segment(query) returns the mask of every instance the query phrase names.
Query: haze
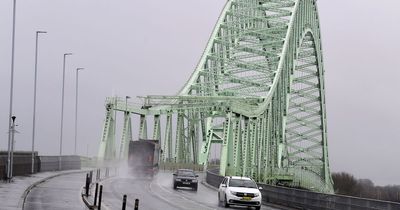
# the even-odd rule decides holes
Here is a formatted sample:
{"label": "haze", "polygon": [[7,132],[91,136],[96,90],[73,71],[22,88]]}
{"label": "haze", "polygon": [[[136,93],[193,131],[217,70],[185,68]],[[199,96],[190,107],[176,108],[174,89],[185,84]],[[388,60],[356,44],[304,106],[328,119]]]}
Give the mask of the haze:
{"label": "haze", "polygon": [[[114,94],[123,97],[127,95],[132,97],[155,94],[173,95],[181,88],[194,69],[205,47],[212,29],[224,4],[225,0],[171,0],[167,1],[109,0],[17,0],[17,11],[14,108],[17,123],[16,150],[31,150],[35,31],[44,30],[49,33],[40,36],[39,48],[36,149],[43,155],[57,155],[59,144],[63,53],[71,52],[75,54],[67,59],[63,154],[72,154],[74,136],[75,71],[79,66],[86,69],[80,73],[79,106],[78,154],[93,156],[97,154],[105,112],[104,105],[105,98]],[[368,178],[380,185],[391,184],[400,184],[399,154],[400,140],[399,128],[400,112],[398,59],[400,47],[399,9],[400,2],[396,0],[368,1],[361,0],[318,0],[326,73],[329,155],[331,171],[345,171],[353,174],[358,178]],[[0,150],[6,150],[9,106],[12,17],[12,0],[2,0],[0,4],[0,99]]]}

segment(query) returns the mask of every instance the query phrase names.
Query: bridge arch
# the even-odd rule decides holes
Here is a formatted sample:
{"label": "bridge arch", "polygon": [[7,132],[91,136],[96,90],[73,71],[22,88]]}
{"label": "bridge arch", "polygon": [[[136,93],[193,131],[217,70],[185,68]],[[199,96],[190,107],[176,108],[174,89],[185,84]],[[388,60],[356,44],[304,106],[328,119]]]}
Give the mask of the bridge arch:
{"label": "bridge arch", "polygon": [[[121,100],[109,100],[114,110],[126,111],[125,121],[130,127],[129,114],[140,114],[140,134],[147,133],[147,118],[154,117],[154,130],[168,154],[164,161],[179,163],[207,164],[211,144],[221,144],[221,152],[220,175],[239,175],[250,176],[261,182],[275,184],[279,182],[294,187],[300,187],[322,192],[333,192],[332,182],[329,169],[326,124],[324,75],[318,15],[315,0],[228,0],[221,14],[197,67],[177,96],[144,96],[144,105],[140,107],[129,106]],[[108,110],[100,154],[114,154],[113,149],[107,142],[112,142],[112,111]],[[168,119],[164,123],[159,120],[161,115],[166,115]],[[161,134],[160,126],[165,127],[165,134]],[[171,138],[174,131],[175,139]]]}

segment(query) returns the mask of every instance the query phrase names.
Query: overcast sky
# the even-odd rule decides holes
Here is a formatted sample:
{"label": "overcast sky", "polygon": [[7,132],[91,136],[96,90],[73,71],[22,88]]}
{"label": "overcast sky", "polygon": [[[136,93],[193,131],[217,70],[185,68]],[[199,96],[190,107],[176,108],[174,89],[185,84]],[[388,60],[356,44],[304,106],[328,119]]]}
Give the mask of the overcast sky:
{"label": "overcast sky", "polygon": [[[105,111],[104,106],[105,98],[113,93],[123,97],[128,95],[133,97],[154,94],[173,95],[179,90],[195,68],[223,5],[226,0],[158,0],[150,1],[128,0],[17,0],[17,11],[14,112],[17,117],[17,150],[31,150],[33,91],[35,32],[43,29],[49,33],[40,36],[38,74],[37,130],[36,147],[40,154],[57,156],[59,143],[63,54],[67,52],[75,53],[67,61],[64,133],[64,154],[72,154],[74,137],[75,71],[78,66],[86,68],[80,75],[80,89],[78,153],[85,156],[89,145],[89,155],[97,155]],[[369,178],[377,184],[400,184],[400,132],[399,66],[400,36],[400,2],[396,0],[319,0],[318,5],[321,25],[326,77],[329,153],[332,172],[344,171],[349,172],[360,178]],[[0,150],[6,150],[9,107],[12,18],[12,0],[0,0]]]}

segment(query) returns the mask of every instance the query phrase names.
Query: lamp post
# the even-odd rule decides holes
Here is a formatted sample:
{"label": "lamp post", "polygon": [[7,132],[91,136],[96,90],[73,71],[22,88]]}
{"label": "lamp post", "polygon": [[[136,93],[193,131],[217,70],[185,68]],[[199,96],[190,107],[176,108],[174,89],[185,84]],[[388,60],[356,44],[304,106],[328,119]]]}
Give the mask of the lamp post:
{"label": "lamp post", "polygon": [[64,105],[64,101],[65,77],[65,70],[66,58],[68,55],[72,55],[72,53],[65,53],[63,59],[63,74],[62,91],[62,95],[61,112],[60,134],[59,157],[59,170],[61,170],[61,161],[62,149],[63,131],[63,117]]}
{"label": "lamp post", "polygon": [[36,38],[35,57],[35,64],[34,83],[34,91],[33,110],[33,119],[32,138],[32,163],[31,172],[33,175],[34,171],[34,153],[35,135],[35,130],[36,112],[36,100],[37,82],[37,69],[38,51],[38,38],[39,34],[43,34],[48,32],[42,31],[36,31]]}
{"label": "lamp post", "polygon": [[10,133],[11,131],[11,146],[10,163],[9,178],[9,182],[12,179],[13,175],[13,161],[15,142],[15,132],[16,132],[15,128],[16,124],[15,126],[15,121],[16,117],[14,116],[11,117],[12,121],[11,128]]}
{"label": "lamp post", "polygon": [[79,71],[85,69],[83,68],[77,68],[76,71],[76,92],[75,109],[75,138],[74,151],[74,155],[78,154],[77,153],[76,151],[77,141],[77,123],[78,107],[78,89],[79,79],[78,75]]}
{"label": "lamp post", "polygon": [[12,45],[11,62],[11,66],[10,87],[10,95],[9,116],[9,122],[8,145],[7,166],[7,178],[9,181],[12,177],[12,175],[11,168],[12,170],[11,161],[11,143],[12,145],[11,138],[12,120],[13,96],[13,92],[14,72],[14,67],[15,47],[15,38],[16,8],[16,0],[14,0],[13,3],[13,16],[12,37]]}

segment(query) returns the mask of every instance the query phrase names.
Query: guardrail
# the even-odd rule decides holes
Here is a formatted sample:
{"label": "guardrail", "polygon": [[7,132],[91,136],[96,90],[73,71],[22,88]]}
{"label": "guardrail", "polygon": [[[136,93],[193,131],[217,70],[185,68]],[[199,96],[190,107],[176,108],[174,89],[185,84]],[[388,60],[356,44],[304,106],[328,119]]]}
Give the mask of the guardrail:
{"label": "guardrail", "polygon": [[166,162],[164,163],[160,163],[159,168],[159,169],[164,170],[175,170],[184,168],[187,169],[191,169],[195,171],[203,171],[204,167],[203,165],[196,165],[189,163],[170,163]]}
{"label": "guardrail", "polygon": [[[264,203],[271,203],[298,209],[303,209],[318,210],[322,209],[331,210],[349,210],[347,209],[356,210],[400,210],[400,203],[369,199],[338,195],[320,193],[297,189],[274,186],[263,184],[257,184],[263,188],[261,191]],[[217,170],[209,170],[206,174],[206,182],[214,187],[218,187],[223,178],[222,176],[218,175]]]}

